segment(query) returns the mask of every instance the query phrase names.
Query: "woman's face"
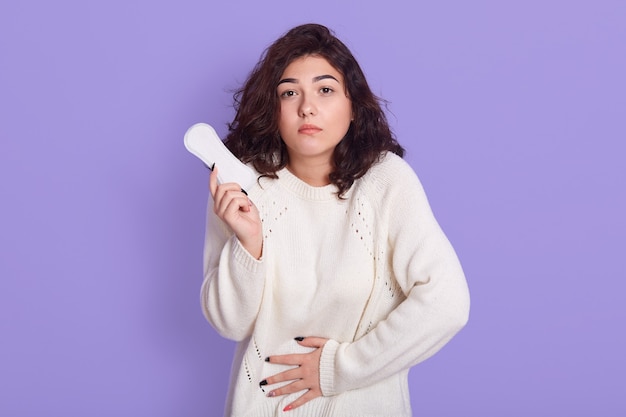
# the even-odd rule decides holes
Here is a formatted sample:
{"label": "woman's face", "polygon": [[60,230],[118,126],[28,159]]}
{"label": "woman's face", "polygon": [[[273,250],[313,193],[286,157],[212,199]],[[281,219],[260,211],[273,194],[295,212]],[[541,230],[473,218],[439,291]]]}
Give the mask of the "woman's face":
{"label": "woman's face", "polygon": [[306,56],[295,60],[286,68],[282,75],[277,89],[280,105],[279,131],[289,153],[290,164],[329,164],[335,147],[347,133],[352,117],[351,101],[348,97],[342,74],[329,64],[326,59],[318,56]]}

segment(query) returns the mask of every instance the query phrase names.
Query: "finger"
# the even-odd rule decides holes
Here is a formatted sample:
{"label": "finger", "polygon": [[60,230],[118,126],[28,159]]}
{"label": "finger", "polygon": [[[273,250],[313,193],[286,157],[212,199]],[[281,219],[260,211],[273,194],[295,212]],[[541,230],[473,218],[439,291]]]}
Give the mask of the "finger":
{"label": "finger", "polygon": [[217,176],[217,168],[214,164],[213,170],[211,172],[209,180],[209,187],[212,197],[215,198],[215,196],[217,189],[218,185]]}
{"label": "finger", "polygon": [[244,211],[249,211],[251,203],[248,197],[244,194],[241,191],[234,182],[227,184],[223,184],[218,186],[214,199],[214,210],[217,215],[222,218],[228,213],[232,214],[236,212],[240,209]]}
{"label": "finger", "polygon": [[292,410],[299,407],[308,402],[316,398],[321,396],[321,392],[314,390],[310,390],[304,394],[297,399],[293,402],[285,407],[282,411],[287,411]]}
{"label": "finger", "polygon": [[226,183],[220,184],[218,179],[219,173],[218,166],[214,165],[211,170],[209,181],[209,188],[214,199],[217,200],[222,197],[224,193],[230,190],[238,191],[247,196],[243,189],[236,183]]}
{"label": "finger", "polygon": [[306,354],[289,354],[287,355],[277,355],[269,357],[269,362],[275,364],[288,365],[295,366],[299,366],[303,363],[304,355]]}
{"label": "finger", "polygon": [[274,397],[287,395],[300,392],[306,390],[311,390],[307,383],[301,380],[297,380],[290,383],[279,388],[273,390],[266,394],[269,397]]}
{"label": "finger", "polygon": [[239,211],[249,212],[251,207],[250,200],[242,193],[238,191],[227,191],[220,204],[219,213],[225,217],[228,216],[234,216]]}
{"label": "finger", "polygon": [[271,385],[282,382],[289,381],[300,380],[306,376],[304,372],[299,367],[297,368],[291,369],[272,376],[265,379],[261,384],[264,385]]}
{"label": "finger", "polygon": [[[230,183],[218,184],[215,178],[216,183],[214,195],[213,196],[216,203],[223,199],[228,192],[233,191],[239,193],[242,191],[238,184],[234,183]],[[245,196],[242,192],[241,194]]]}
{"label": "finger", "polygon": [[318,348],[323,347],[328,340],[329,339],[318,337],[306,337],[301,340],[295,340],[302,346],[314,348]]}

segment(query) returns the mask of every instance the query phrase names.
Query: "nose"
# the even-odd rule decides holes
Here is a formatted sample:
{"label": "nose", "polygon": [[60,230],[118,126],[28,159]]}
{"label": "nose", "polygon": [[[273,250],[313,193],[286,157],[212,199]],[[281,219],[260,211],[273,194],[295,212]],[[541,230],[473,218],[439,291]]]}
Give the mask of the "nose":
{"label": "nose", "polygon": [[317,111],[316,108],[314,101],[307,95],[303,95],[302,100],[300,104],[299,111],[300,116],[304,118],[310,116],[315,115]]}

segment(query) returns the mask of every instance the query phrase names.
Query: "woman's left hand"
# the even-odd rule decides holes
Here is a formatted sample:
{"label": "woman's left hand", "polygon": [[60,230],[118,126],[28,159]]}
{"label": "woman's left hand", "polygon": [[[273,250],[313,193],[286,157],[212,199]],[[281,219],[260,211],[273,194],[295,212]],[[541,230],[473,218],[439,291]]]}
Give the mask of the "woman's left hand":
{"label": "woman's left hand", "polygon": [[270,385],[287,381],[294,381],[282,387],[271,391],[267,395],[271,397],[280,396],[295,393],[304,390],[309,390],[293,402],[285,407],[284,411],[288,411],[296,408],[315,398],[322,396],[319,373],[320,359],[323,347],[328,339],[317,337],[307,337],[300,340],[296,339],[301,346],[315,348],[315,350],[305,354],[297,354],[270,356],[268,361],[273,364],[279,364],[293,366],[297,367],[270,377],[261,382],[261,385]]}

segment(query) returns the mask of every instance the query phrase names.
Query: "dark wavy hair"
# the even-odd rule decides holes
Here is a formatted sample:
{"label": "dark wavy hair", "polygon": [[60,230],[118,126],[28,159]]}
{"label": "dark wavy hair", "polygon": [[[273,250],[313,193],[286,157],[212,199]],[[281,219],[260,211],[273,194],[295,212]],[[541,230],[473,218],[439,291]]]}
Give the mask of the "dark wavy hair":
{"label": "dark wavy hair", "polygon": [[333,170],[328,178],[338,189],[338,195],[341,199],[356,180],[364,175],[386,150],[403,157],[404,150],[395,139],[381,105],[383,101],[373,94],[358,63],[348,48],[326,27],[318,24],[305,24],[291,29],[267,48],[242,87],[233,94],[236,114],[229,126],[229,132],[225,141],[226,146],[244,163],[251,163],[260,174],[276,179],[276,172],[286,166],[289,160],[287,149],[279,134],[280,105],[277,88],[281,76],[288,65],[297,58],[308,56],[321,56],[343,75],[348,96],[351,101],[354,118],[345,136],[335,148],[333,156]]}

